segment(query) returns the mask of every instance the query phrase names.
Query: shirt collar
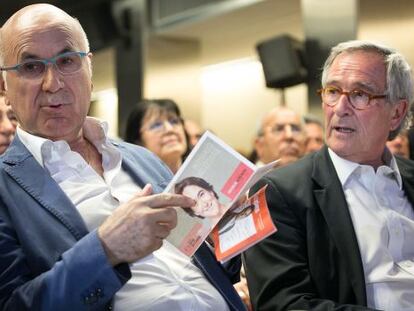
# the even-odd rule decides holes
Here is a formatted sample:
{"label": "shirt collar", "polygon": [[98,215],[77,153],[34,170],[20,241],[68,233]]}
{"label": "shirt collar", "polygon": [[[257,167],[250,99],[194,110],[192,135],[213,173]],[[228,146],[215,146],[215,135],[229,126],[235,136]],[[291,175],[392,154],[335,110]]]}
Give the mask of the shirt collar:
{"label": "shirt collar", "polygon": [[[332,149],[328,148],[328,151],[342,186],[344,186],[348,179],[358,167],[363,166],[357,163],[347,160],[338,156]],[[383,154],[383,158],[385,165],[389,167],[392,172],[393,176],[396,180],[400,189],[402,189],[402,178],[396,162],[395,158],[386,146]]]}
{"label": "shirt collar", "polygon": [[[24,130],[18,125],[16,132],[21,141],[24,145],[34,157],[39,164],[44,168],[43,158],[43,154],[45,146],[52,144],[67,144],[65,141],[54,142],[49,139],[44,138],[39,136],[33,135]],[[86,138],[96,146],[99,151],[103,150],[101,146],[108,140],[107,132],[108,134],[108,126],[107,122],[91,117],[86,117],[83,128],[83,133]]]}

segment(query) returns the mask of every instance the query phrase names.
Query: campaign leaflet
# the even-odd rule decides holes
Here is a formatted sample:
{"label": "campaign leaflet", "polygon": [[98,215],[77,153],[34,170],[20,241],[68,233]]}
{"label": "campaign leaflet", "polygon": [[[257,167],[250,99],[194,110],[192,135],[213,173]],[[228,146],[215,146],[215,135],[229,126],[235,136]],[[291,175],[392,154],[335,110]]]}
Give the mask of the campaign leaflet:
{"label": "campaign leaflet", "polygon": [[226,214],[212,231],[211,235],[214,243],[215,253],[217,260],[224,262],[239,254],[250,247],[271,234],[278,231],[272,221],[267,205],[265,191],[267,186],[264,186],[253,195],[240,205],[229,209]]}
{"label": "campaign leaflet", "polygon": [[266,173],[275,167],[277,160],[265,166],[258,168],[248,160],[234,150],[213,134],[207,131],[201,138],[172,180],[163,192],[177,193],[185,195],[194,199],[197,203],[191,208],[183,208],[177,207],[177,225],[166,239],[187,256],[192,256],[229,209],[236,206],[235,202],[242,202],[248,189]]}

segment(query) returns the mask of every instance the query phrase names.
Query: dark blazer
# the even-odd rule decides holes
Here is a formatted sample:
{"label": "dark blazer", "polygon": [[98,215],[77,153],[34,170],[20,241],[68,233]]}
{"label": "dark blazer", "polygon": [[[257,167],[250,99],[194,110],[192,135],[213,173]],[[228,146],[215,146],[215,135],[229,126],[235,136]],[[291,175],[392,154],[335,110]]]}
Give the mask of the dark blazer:
{"label": "dark blazer", "polygon": [[[364,273],[356,236],[341,184],[325,146],[322,150],[308,156],[288,166],[277,169],[267,175],[254,187],[253,192],[265,184],[269,184],[266,191],[267,200],[272,217],[278,229],[276,233],[245,252],[244,256],[248,283],[255,310],[265,311],[270,310],[367,310]],[[404,191],[413,205],[414,181],[414,162],[398,158],[397,162],[403,179]]]}
{"label": "dark blazer", "polygon": [[[103,310],[110,309],[112,297],[131,277],[128,265],[122,264],[114,268],[109,264],[96,232],[88,232],[84,223],[76,208],[52,178],[47,174],[17,137],[7,151],[0,159],[0,310]],[[171,178],[171,173],[157,158],[145,149],[134,145],[123,143],[114,143],[122,154],[123,159],[122,166],[141,187],[148,183],[152,184],[155,192],[161,192],[165,187]],[[210,281],[225,298],[231,310],[244,310],[242,303],[232,285],[230,277],[238,277],[237,264],[233,266],[233,274],[229,275],[216,260],[206,245],[202,245],[194,257],[194,261]]]}

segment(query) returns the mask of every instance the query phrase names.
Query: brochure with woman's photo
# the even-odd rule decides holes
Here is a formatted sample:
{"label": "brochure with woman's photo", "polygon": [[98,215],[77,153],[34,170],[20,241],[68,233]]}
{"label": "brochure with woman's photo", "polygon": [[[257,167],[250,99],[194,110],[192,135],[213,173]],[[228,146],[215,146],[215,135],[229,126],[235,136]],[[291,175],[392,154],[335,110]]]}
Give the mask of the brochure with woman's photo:
{"label": "brochure with woman's photo", "polygon": [[206,132],[195,147],[165,190],[167,192],[182,194],[194,199],[197,203],[191,208],[177,208],[178,223],[166,239],[175,246],[187,256],[192,256],[201,244],[223,217],[231,206],[235,206],[235,202],[240,201],[250,187],[263,175],[275,167],[276,161],[265,166],[258,168],[210,132]]}
{"label": "brochure with woman's photo", "polygon": [[252,196],[246,200],[243,204],[230,208],[226,214],[214,228],[211,234],[214,243],[215,253],[217,260],[224,262],[239,254],[256,243],[277,231],[275,226],[272,221],[267,205],[265,194],[266,186],[264,186]]}

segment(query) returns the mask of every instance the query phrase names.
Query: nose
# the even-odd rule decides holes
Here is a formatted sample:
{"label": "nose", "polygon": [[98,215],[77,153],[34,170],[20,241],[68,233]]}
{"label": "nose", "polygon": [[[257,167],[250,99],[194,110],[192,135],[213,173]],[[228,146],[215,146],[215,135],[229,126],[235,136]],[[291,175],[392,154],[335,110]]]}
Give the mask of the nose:
{"label": "nose", "polygon": [[58,72],[56,66],[53,64],[49,63],[48,65],[47,63],[45,70],[42,83],[42,90],[46,92],[52,92],[52,93],[57,91],[63,87],[63,83],[61,74]]}
{"label": "nose", "polygon": [[294,137],[293,136],[292,126],[288,124],[284,126],[284,129],[285,137],[290,138]]}
{"label": "nose", "polygon": [[341,94],[341,95],[338,99],[337,103],[333,108],[335,113],[339,116],[341,116],[349,114],[352,110],[352,106],[349,100],[349,98],[347,94]]}
{"label": "nose", "polygon": [[165,121],[164,122],[164,128],[166,132],[172,131],[173,129],[173,125],[167,120]]}

